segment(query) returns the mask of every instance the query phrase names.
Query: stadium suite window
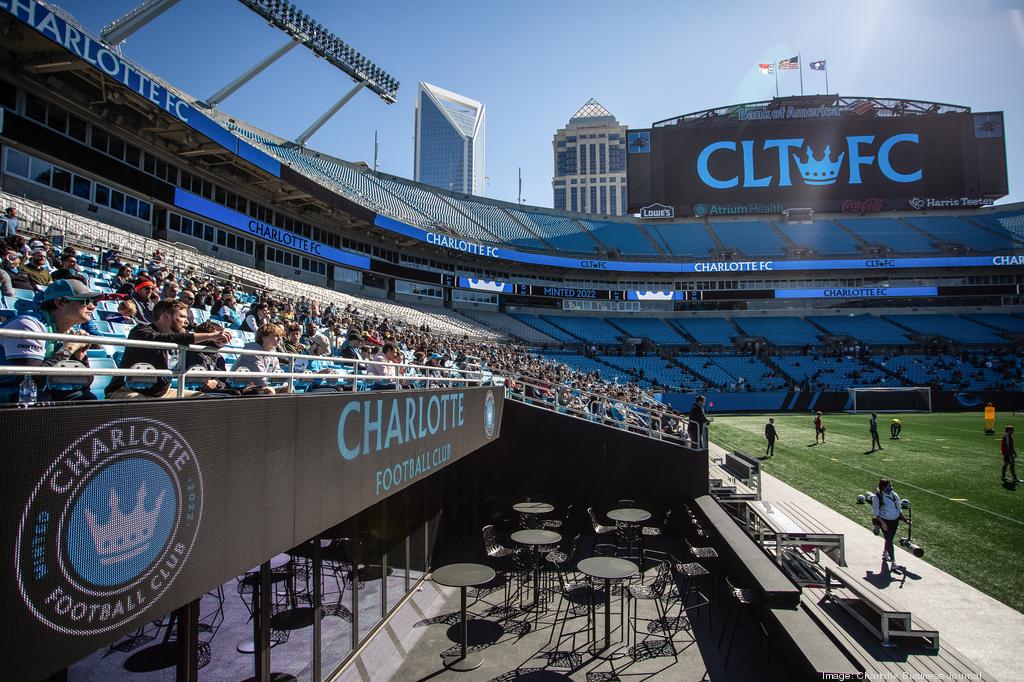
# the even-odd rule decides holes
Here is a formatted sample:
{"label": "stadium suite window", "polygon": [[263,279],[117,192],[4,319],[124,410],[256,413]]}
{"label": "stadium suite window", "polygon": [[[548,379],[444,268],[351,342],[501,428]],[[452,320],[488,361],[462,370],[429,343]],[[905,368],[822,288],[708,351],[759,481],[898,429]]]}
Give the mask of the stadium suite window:
{"label": "stadium suite window", "polygon": [[36,121],[45,125],[46,121],[47,107],[45,101],[30,93],[26,95],[25,104],[25,116],[30,119]]}
{"label": "stadium suite window", "polygon": [[17,90],[14,85],[4,80],[0,79],[0,106],[7,108],[13,111],[17,110]]}

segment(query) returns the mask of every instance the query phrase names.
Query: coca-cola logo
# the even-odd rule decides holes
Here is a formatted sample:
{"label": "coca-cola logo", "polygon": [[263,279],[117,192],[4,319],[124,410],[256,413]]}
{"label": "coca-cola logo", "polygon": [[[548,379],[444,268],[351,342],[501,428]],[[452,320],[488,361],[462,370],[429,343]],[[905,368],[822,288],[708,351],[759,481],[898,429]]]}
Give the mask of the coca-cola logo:
{"label": "coca-cola logo", "polygon": [[880,212],[884,209],[885,203],[883,199],[867,199],[863,200],[847,200],[842,203],[842,212],[847,213],[875,213]]}

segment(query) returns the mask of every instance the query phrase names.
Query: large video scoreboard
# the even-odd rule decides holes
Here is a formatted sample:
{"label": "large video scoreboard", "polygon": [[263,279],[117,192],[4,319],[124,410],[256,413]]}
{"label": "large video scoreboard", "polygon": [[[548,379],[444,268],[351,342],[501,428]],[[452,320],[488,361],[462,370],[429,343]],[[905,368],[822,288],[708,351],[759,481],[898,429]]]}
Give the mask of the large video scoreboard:
{"label": "large video scoreboard", "polygon": [[628,206],[632,214],[655,204],[674,207],[677,216],[776,214],[790,208],[856,212],[940,208],[977,208],[1008,194],[1002,112],[979,113],[959,112],[906,116],[857,116],[843,108],[822,106],[814,108],[815,117],[793,118],[789,115],[808,113],[781,106],[746,112],[738,109],[728,122],[703,123],[698,120],[628,132]]}

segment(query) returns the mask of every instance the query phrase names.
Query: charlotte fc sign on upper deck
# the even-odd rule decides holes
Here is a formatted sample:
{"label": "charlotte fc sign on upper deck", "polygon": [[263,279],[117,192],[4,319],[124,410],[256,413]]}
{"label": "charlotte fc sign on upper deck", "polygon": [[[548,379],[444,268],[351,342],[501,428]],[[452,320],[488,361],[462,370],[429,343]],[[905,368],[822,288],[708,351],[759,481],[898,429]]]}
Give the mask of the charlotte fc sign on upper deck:
{"label": "charlotte fc sign on upper deck", "polygon": [[47,8],[30,0],[0,0],[0,7],[77,56],[184,122],[189,123],[190,113],[194,111],[190,105],[165,87],[139,71],[116,54],[55,15]]}

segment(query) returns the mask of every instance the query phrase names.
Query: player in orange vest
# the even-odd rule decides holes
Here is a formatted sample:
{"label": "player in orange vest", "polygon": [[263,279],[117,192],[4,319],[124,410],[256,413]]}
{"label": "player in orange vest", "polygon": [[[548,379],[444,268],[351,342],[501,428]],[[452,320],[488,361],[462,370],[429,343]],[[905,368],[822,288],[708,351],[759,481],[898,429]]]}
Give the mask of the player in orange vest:
{"label": "player in orange vest", "polygon": [[994,430],[996,418],[996,411],[993,403],[990,402],[985,405],[984,414],[985,434],[995,434]]}

